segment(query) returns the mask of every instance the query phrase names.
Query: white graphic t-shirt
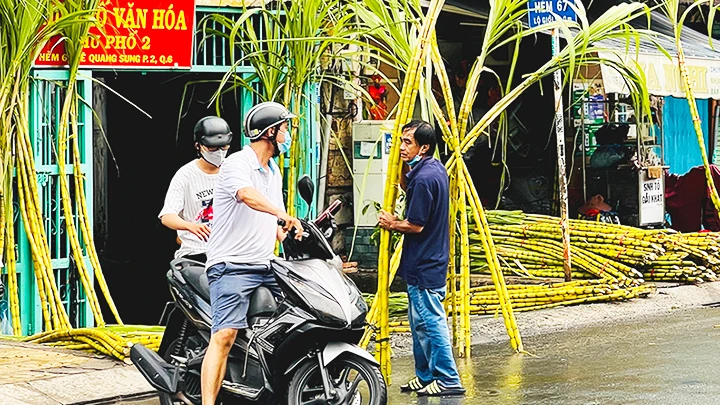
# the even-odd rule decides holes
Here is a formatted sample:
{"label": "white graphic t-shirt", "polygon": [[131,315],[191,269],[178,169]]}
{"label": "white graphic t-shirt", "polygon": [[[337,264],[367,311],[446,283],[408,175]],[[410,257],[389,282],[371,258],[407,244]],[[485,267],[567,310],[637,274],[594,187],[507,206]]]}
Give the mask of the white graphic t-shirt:
{"label": "white graphic t-shirt", "polygon": [[[212,228],[213,216],[213,195],[217,174],[209,174],[202,171],[198,165],[198,158],[181,167],[173,177],[166,195],[164,205],[158,217],[168,214],[177,214],[186,221],[198,224],[206,224]],[[206,253],[207,243],[188,231],[178,231],[177,233],[182,245],[175,253],[175,259],[182,256]]]}

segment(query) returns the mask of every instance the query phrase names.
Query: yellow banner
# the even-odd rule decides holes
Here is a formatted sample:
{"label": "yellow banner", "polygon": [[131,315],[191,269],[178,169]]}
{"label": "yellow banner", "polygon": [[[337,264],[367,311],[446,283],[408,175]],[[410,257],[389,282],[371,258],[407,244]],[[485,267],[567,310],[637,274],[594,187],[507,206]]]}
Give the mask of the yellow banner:
{"label": "yellow banner", "polygon": [[[620,60],[624,57],[625,62],[632,66],[634,59],[637,63],[637,67],[643,71],[646,77],[647,86],[650,94],[661,96],[673,96],[681,98],[685,98],[677,58],[670,59],[666,56],[662,55],[641,54],[635,55],[621,55],[611,52],[599,52],[600,58]],[[695,58],[686,58],[686,64],[694,97],[698,99],[720,99],[720,60]],[[606,93],[630,93],[622,75],[612,67],[602,65],[601,69],[603,81]]]}

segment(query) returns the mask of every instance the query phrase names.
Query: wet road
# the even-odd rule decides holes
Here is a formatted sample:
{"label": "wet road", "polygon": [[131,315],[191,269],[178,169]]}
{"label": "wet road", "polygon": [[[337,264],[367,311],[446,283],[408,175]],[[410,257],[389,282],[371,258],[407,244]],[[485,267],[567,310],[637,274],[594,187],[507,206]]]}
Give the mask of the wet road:
{"label": "wet road", "polygon": [[[720,327],[720,310],[713,307],[675,313],[648,321],[531,337],[523,339],[526,349],[534,355],[512,355],[507,344],[475,346],[471,362],[459,361],[463,381],[468,390],[466,398],[419,398],[414,395],[400,394],[398,386],[413,376],[412,358],[398,358],[393,361],[393,385],[389,387],[390,397],[389,403],[395,405],[421,404],[446,405],[468,405],[472,404],[503,405],[539,404],[566,405],[658,404],[689,405],[720,404]],[[157,405],[157,400],[146,400],[141,402],[125,402],[134,405]]]}

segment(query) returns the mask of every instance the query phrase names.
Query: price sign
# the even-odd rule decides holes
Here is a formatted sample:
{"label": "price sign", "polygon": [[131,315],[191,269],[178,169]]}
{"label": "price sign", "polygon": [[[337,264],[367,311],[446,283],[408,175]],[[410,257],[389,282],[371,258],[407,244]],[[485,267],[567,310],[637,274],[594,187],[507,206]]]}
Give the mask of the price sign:
{"label": "price sign", "polygon": [[646,170],[642,170],[638,173],[639,187],[639,226],[656,224],[660,224],[664,222],[665,216],[664,186],[664,178],[649,178]]}

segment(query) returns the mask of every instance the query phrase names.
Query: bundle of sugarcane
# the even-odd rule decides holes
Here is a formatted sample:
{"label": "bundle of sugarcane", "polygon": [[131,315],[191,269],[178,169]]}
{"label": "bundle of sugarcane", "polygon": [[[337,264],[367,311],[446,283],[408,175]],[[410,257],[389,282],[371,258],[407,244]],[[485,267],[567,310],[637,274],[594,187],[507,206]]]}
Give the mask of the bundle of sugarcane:
{"label": "bundle of sugarcane", "polygon": [[[655,290],[655,286],[651,284],[645,284],[629,286],[622,286],[618,283],[601,280],[577,280],[569,282],[565,282],[538,284],[511,284],[506,286],[512,306],[519,311],[528,311],[555,307],[597,302],[619,301],[646,296]],[[482,286],[470,289],[470,310],[472,314],[495,314],[500,310],[498,296],[494,286]],[[392,303],[390,312],[390,316],[401,318],[407,314],[407,295],[403,293],[392,293],[391,298]],[[407,321],[391,322],[391,327],[397,332],[402,332],[409,328]],[[371,301],[373,295],[366,294],[365,299]]]}
{"label": "bundle of sugarcane", "polygon": [[23,341],[68,349],[80,350],[108,355],[129,364],[129,351],[133,344],[140,343],[156,352],[159,348],[165,327],[157,326],[131,325],[107,325],[103,327],[53,330],[26,337]]}
{"label": "bundle of sugarcane", "polygon": [[[643,280],[700,282],[716,280],[715,270],[720,269],[720,236],[713,233],[682,234],[669,230],[648,230],[621,225],[582,220],[571,220],[571,251],[573,259],[573,279],[596,278],[619,282],[626,285],[639,285]],[[523,213],[519,211],[488,211],[488,218],[492,234],[496,242],[505,273],[523,276],[547,278],[564,277],[562,270],[562,259],[561,232],[558,218],[549,216]],[[476,236],[470,235],[473,242],[471,249],[473,271],[483,273],[485,269],[484,253]]]}
{"label": "bundle of sugarcane", "polygon": [[153,325],[120,325],[114,324],[112,325],[106,325],[103,329],[107,330],[116,334],[133,344],[139,343],[157,352],[160,346],[165,329],[165,326]]}
{"label": "bundle of sugarcane", "polygon": [[[388,299],[388,310],[391,317],[402,316],[407,314],[408,308],[407,294],[403,292],[399,293],[390,293]],[[375,295],[367,293],[363,293],[363,296],[368,305],[371,305],[374,299]]]}
{"label": "bundle of sugarcane", "polygon": [[[656,288],[651,284],[646,284],[624,287],[614,283],[608,283],[602,280],[577,280],[575,281],[540,285],[518,284],[508,286],[510,297],[513,307],[520,311],[526,311],[587,303],[623,300],[646,296]],[[493,314],[497,312],[498,306],[497,296],[492,290],[485,287],[472,288],[471,305],[471,311],[475,314]]]}

